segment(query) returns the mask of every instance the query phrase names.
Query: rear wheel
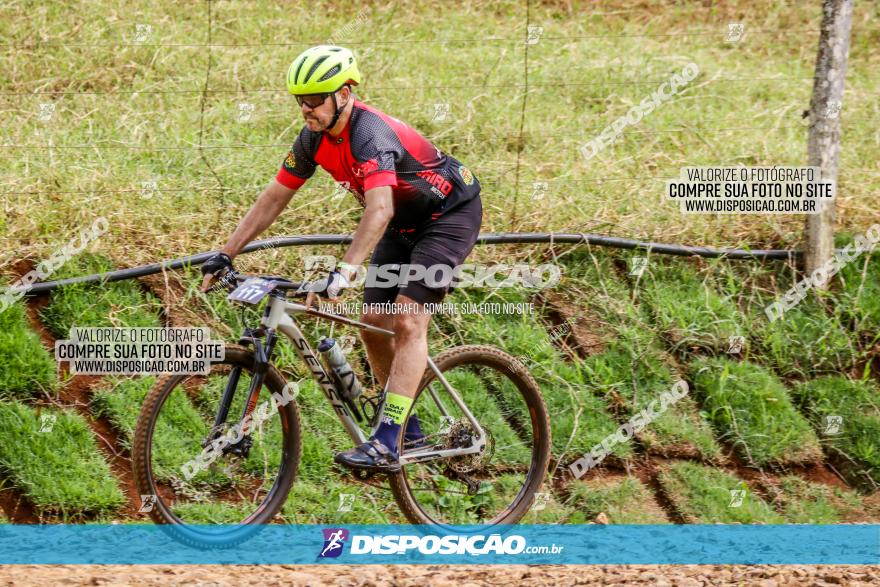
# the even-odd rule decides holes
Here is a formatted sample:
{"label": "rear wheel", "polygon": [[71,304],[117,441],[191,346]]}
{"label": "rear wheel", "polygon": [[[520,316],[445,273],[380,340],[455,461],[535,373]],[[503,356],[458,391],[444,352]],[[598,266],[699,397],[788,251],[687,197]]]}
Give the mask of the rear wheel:
{"label": "rear wheel", "polygon": [[[487,442],[481,453],[405,465],[397,475],[388,476],[396,500],[406,517],[414,524],[463,525],[474,524],[512,524],[518,522],[528,511],[545,478],[550,458],[550,429],[547,411],[537,383],[521,363],[495,347],[470,345],[446,350],[435,359],[435,364],[487,434]],[[472,445],[477,435],[463,412],[429,366],[417,392],[405,428],[415,416],[425,437],[418,441],[401,435],[400,454],[411,455],[426,448],[465,448]]]}
{"label": "rear wheel", "polygon": [[[263,381],[249,431],[236,442],[255,362],[253,350],[227,344],[224,361],[212,364],[210,375],[177,375],[161,377],[146,395],[134,435],[132,458],[136,482],[146,511],[154,521],[173,533],[175,538],[194,545],[232,545],[248,537],[263,524],[269,523],[282,507],[293,483],[300,458],[301,440],[298,409],[294,400],[295,388],[287,386],[282,374],[270,365]],[[212,434],[221,399],[230,379],[235,383],[233,400],[222,429]],[[228,439],[217,442],[217,438],[231,433]]]}

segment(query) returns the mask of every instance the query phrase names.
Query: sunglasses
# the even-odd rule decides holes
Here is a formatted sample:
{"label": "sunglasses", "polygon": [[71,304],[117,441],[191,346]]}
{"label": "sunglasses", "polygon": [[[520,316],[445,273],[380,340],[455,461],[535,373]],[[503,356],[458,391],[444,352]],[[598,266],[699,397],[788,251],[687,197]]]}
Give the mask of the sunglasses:
{"label": "sunglasses", "polygon": [[296,95],[295,97],[297,102],[300,107],[304,104],[310,109],[312,110],[321,106],[326,100],[330,93],[323,93],[325,94],[302,95]]}

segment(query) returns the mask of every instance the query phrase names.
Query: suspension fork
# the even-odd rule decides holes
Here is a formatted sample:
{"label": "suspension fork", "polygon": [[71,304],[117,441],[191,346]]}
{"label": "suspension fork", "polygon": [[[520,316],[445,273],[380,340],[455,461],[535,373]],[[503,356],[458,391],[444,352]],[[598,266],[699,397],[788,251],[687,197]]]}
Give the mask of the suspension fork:
{"label": "suspension fork", "polygon": [[[253,373],[247,393],[247,399],[238,426],[242,426],[249,418],[256,408],[263,382],[265,378],[278,337],[274,329],[261,327],[254,329],[246,328],[238,343],[244,345],[253,345],[255,351],[254,355]],[[240,378],[242,366],[234,366],[230,372],[210,436],[203,445],[207,446],[219,437],[227,420]],[[238,442],[230,444],[222,449],[224,453],[231,453],[246,458],[249,452],[252,442],[252,438],[248,429]],[[265,346],[260,339],[265,335],[266,341]],[[265,314],[270,310],[267,304]]]}

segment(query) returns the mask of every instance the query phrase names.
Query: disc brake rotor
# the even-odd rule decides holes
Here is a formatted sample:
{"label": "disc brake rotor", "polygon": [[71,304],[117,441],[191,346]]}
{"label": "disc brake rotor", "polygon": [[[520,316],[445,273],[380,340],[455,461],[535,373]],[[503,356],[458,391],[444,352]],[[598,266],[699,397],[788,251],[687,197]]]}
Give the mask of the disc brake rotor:
{"label": "disc brake rotor", "polygon": [[[460,473],[470,473],[485,467],[491,459],[494,453],[494,437],[486,430],[486,442],[482,449],[479,453],[475,453],[453,457],[446,460],[446,464],[454,471]],[[444,444],[444,449],[467,448],[472,446],[477,442],[477,437],[469,423],[464,420],[457,420],[450,427],[445,437]]]}

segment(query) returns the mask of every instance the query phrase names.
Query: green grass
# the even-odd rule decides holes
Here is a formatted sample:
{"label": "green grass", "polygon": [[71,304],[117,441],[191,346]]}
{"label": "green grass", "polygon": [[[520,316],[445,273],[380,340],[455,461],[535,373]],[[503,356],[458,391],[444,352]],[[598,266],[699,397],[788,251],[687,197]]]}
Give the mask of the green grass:
{"label": "green grass", "polygon": [[[389,492],[372,487],[355,484],[349,484],[333,477],[319,480],[297,480],[283,508],[281,515],[285,522],[295,524],[326,524],[330,523],[351,524],[376,524],[403,523],[404,520]],[[351,511],[340,511],[342,494],[354,495],[353,501],[349,505]]]}
{"label": "green grass", "polygon": [[[96,441],[84,419],[75,412],[43,409],[39,415],[34,408],[18,403],[0,403],[0,466],[40,512],[59,513],[66,518],[85,514],[113,511],[124,503],[125,497],[118,486],[109,466],[99,451]],[[56,417],[49,430],[41,432],[49,427],[47,415]]]}
{"label": "green grass", "polygon": [[619,328],[625,325],[640,321],[640,312],[637,306],[632,303],[630,289],[626,282],[618,274],[615,264],[624,262],[623,254],[613,249],[591,249],[580,247],[571,249],[558,259],[564,269],[561,280],[549,293],[559,296],[563,302],[571,306],[576,313],[576,324],[582,321],[592,334],[598,335],[603,341],[613,339],[616,335]]}
{"label": "green grass", "polygon": [[848,264],[841,270],[836,279],[840,287],[837,293],[837,303],[845,320],[852,324],[852,329],[864,336],[867,348],[877,341],[878,333],[880,329],[880,252],[875,252],[860,255],[853,263]]}
{"label": "green grass", "polygon": [[91,410],[94,416],[107,418],[118,433],[118,438],[125,449],[130,450],[138,417],[144,398],[155,382],[156,377],[138,377],[136,378],[107,378],[93,391],[91,401]]}
{"label": "green grass", "polygon": [[300,384],[300,393],[297,398],[303,423],[303,453],[300,468],[299,477],[307,481],[318,482],[341,473],[333,465],[332,459],[334,454],[352,447],[352,442],[332,408],[314,380],[302,380]]}
{"label": "green grass", "polygon": [[865,506],[860,497],[852,492],[807,481],[797,476],[790,475],[782,477],[775,500],[787,523],[798,524],[831,524],[844,523],[864,512]]}
{"label": "green grass", "polygon": [[747,362],[737,362],[724,358],[695,359],[690,365],[690,379],[702,401],[704,411],[719,435],[719,439],[732,445],[738,455],[753,466],[815,462],[821,457],[818,440],[807,421],[795,408],[783,384],[771,373],[764,368]]}
{"label": "green grass", "polygon": [[[857,332],[860,328],[855,321],[854,314],[861,311],[853,305],[858,302],[847,292],[811,290],[804,299],[793,308],[785,312],[782,318],[770,323],[765,315],[765,307],[781,298],[803,275],[794,274],[790,266],[772,262],[742,264],[721,262],[713,264],[714,280],[724,294],[733,298],[742,310],[747,331],[750,335],[744,357],[768,366],[787,379],[807,379],[824,373],[845,371],[857,363],[867,345],[860,344]],[[866,299],[860,298],[862,304],[871,304]]]}
{"label": "green grass", "polygon": [[[749,524],[758,523],[773,524],[784,523],[785,519],[758,496],[751,492],[743,481],[721,470],[690,462],[676,462],[664,468],[659,475],[659,480],[667,495],[687,523],[736,523]],[[745,491],[741,504],[734,508],[736,495],[731,491]]]}
{"label": "green grass", "polygon": [[22,302],[17,302],[0,313],[0,397],[24,397],[33,395],[40,391],[46,391],[54,389],[57,383],[56,367],[53,357],[43,346],[37,333],[30,328]]}
{"label": "green grass", "polygon": [[605,513],[610,524],[665,524],[670,523],[647,487],[634,477],[626,477],[582,483],[573,483],[568,487],[569,495],[566,503],[586,516],[590,522],[601,513]]}
{"label": "green grass", "polygon": [[[192,404],[187,395],[179,387],[170,393],[161,410],[155,426],[152,454],[153,474],[158,481],[168,481],[182,478],[183,474],[181,469],[184,464],[198,456],[202,451],[201,441],[207,437],[210,424]],[[211,472],[204,471],[193,477],[193,483],[209,482],[215,479]]]}
{"label": "green grass", "polygon": [[[201,452],[201,440],[206,437],[208,425],[178,386],[169,396],[161,410],[154,434],[152,453],[153,470],[157,480],[167,482],[174,478],[182,478],[181,466]],[[156,376],[129,378],[110,378],[94,392],[91,404],[92,413],[97,417],[106,417],[118,432],[120,441],[123,447],[130,450],[138,417],[145,397],[156,382]],[[196,481],[204,478],[196,476]]]}
{"label": "green grass", "polygon": [[[630,300],[629,288],[619,276],[614,264],[623,256],[614,252],[594,254],[581,250],[568,256],[563,287],[558,288],[566,300],[582,311],[596,318],[596,323],[589,326],[601,330],[606,349],[601,353],[588,357],[583,363],[593,392],[621,405],[626,416],[632,416],[666,391],[679,379],[651,326],[645,319],[642,310]],[[640,433],[639,439],[649,452],[666,456],[690,456],[712,461],[720,456],[720,448],[715,441],[710,428],[691,397],[683,397]]]}
{"label": "green grass", "polygon": [[172,509],[177,516],[188,524],[237,524],[255,511],[255,504],[250,503],[236,504],[225,502],[176,502]]}
{"label": "green grass", "polygon": [[[705,33],[717,25],[717,8],[693,3],[596,12],[585,4],[532,3],[528,19],[544,27],[544,38],[528,48],[529,81],[542,97],[522,99],[525,5],[518,0],[455,7],[439,22],[422,3],[391,3],[366,9],[367,22],[337,41],[354,47],[365,76],[357,96],[410,124],[473,169],[484,185],[484,231],[586,231],[650,240],[714,246],[797,247],[802,243],[801,216],[741,216],[681,215],[675,206],[653,200],[682,165],[801,165],[806,159],[806,129],[800,114],[809,104],[821,8],[815,4],[748,3],[746,41],[735,45]],[[14,5],[0,24],[0,34],[12,44],[40,43],[1,58],[12,74],[0,80],[6,110],[18,113],[0,122],[4,143],[31,148],[0,148],[7,213],[0,218],[0,229],[12,245],[0,254],[2,267],[21,258],[47,258],[98,213],[110,219],[110,230],[93,247],[114,260],[99,267],[70,262],[63,270],[74,276],[114,266],[133,266],[219,247],[278,167],[302,123],[283,87],[283,73],[292,58],[309,43],[332,36],[365,8],[356,2],[318,2],[283,28],[265,25],[286,18],[286,6],[244,2],[212,4],[214,47],[205,52],[208,19],[204,4],[185,6],[160,0],[119,8],[108,3]],[[737,296],[738,311],[727,288],[673,262],[681,276],[655,284],[648,272],[639,283],[642,301],[654,294],[656,325],[676,349],[716,354],[735,327],[747,327],[757,361],[788,379],[847,370],[876,336],[880,319],[880,285],[875,258],[866,269],[859,261],[843,272],[844,284],[831,309],[805,305],[771,327],[760,327],[763,307]],[[604,397],[595,396],[582,366],[567,364],[548,341],[537,319],[520,324],[473,315],[445,330],[432,345],[479,340],[512,348],[536,373],[553,415],[554,453],[578,454],[616,428]],[[877,32],[870,27],[855,26],[847,75],[847,100],[839,187],[852,205],[840,219],[840,229],[863,233],[880,203],[880,165],[876,156]],[[59,290],[42,317],[57,335],[66,337],[70,325],[157,325],[157,305],[132,282]],[[794,441],[775,446],[794,419],[770,404],[783,398],[774,382],[774,392],[732,401],[724,395],[708,414],[716,429],[741,450],[754,446],[768,459],[790,456]],[[331,199],[331,178],[319,171],[264,236],[352,231],[361,212],[351,198]],[[589,162],[577,149],[679,69],[686,59],[700,65],[700,77]],[[636,308],[616,275],[592,283],[586,269],[575,286],[592,297],[583,305],[599,318],[596,332],[616,336]],[[249,257],[253,270],[298,276],[304,254],[340,253],[338,246],[263,251]],[[543,246],[476,247],[471,262],[518,260],[549,249]],[[316,464],[342,441],[319,445],[323,432],[340,428],[321,413],[309,424]],[[744,293],[749,299],[775,295],[781,263],[769,263],[767,291]],[[151,24],[154,37],[143,47],[130,40],[137,23]],[[523,129],[509,108],[486,108],[509,98],[524,109]],[[450,121],[431,120],[436,102],[452,105]],[[239,102],[254,103],[254,118],[246,124],[238,121]],[[40,104],[52,102],[58,108],[51,123],[39,121]],[[550,182],[548,194],[538,201],[531,194],[534,179]],[[871,5],[856,3],[854,21],[870,22]],[[39,390],[15,373],[16,396]],[[392,43],[375,44],[378,23],[387,23]],[[158,182],[158,194],[144,198],[138,191],[146,179]],[[285,368],[295,365],[289,346],[278,357]],[[796,423],[794,436],[806,440],[805,452],[815,443]],[[9,372],[0,338],[0,378]],[[201,92],[209,59],[212,75],[204,99]],[[236,325],[235,317],[218,308],[214,313]],[[591,121],[572,133],[570,121]],[[650,429],[660,435],[665,422],[659,419]],[[748,30],[778,31],[768,35],[749,35]],[[478,44],[455,39],[495,38]],[[33,91],[68,91],[66,95],[37,94]],[[653,451],[671,445],[661,436]],[[254,39],[277,47],[253,47]]]}
{"label": "green grass", "polygon": [[[603,353],[589,357],[583,363],[593,390],[622,403],[627,419],[646,408],[664,393],[670,391],[679,377],[650,334],[646,334],[623,327],[627,334],[609,342],[608,347]],[[716,461],[721,455],[721,451],[713,436],[711,428],[699,411],[693,398],[689,394],[673,404],[655,420],[647,425],[637,436],[649,452],[665,456],[689,456]]]}
{"label": "green grass", "polygon": [[[160,306],[155,298],[141,290],[137,281],[130,280],[103,284],[76,284],[52,291],[50,304],[41,311],[40,318],[56,337],[67,339],[71,327],[102,327],[106,326],[125,327],[160,327],[159,310]],[[112,262],[105,258],[91,255],[84,255],[67,263],[54,277],[59,278],[104,272],[115,268]]]}
{"label": "green grass", "polygon": [[[793,390],[794,397],[822,438],[825,449],[842,461],[840,466],[856,480],[867,478],[880,485],[880,391],[875,383],[868,381],[854,381],[841,376],[829,376],[796,385]],[[841,416],[839,431],[833,434],[828,417]]]}
{"label": "green grass", "polygon": [[708,278],[702,278],[681,259],[661,260],[655,258],[649,263],[642,276],[638,288],[638,293],[649,308],[654,324],[675,353],[687,353],[700,351],[712,354],[727,352],[730,336],[744,336],[746,320],[740,313],[733,298],[719,293]]}
{"label": "green grass", "polygon": [[[484,344],[496,346],[521,360],[538,382],[552,419],[551,431],[554,454],[563,461],[576,459],[618,428],[603,399],[593,394],[583,366],[565,361],[551,343],[546,330],[537,320],[535,315],[451,314],[441,318],[440,322],[453,342],[445,341],[449,344]],[[458,302],[505,301],[516,302],[525,299],[523,291],[494,291],[491,298],[480,290],[456,291],[449,301]],[[627,444],[617,444],[614,455],[625,458],[632,454],[632,447]]]}
{"label": "green grass", "polygon": [[525,516],[519,523],[526,524],[585,524],[591,521],[586,513],[568,504],[560,502],[557,495],[551,494],[546,502],[536,502]]}
{"label": "green grass", "polygon": [[820,374],[847,371],[859,357],[858,344],[852,334],[845,329],[834,315],[829,315],[811,296],[792,309],[786,311],[783,317],[771,323],[765,320],[758,328],[757,335],[761,351],[759,357],[783,377],[809,378]]}
{"label": "green grass", "polygon": [[[808,103],[820,12],[816,5],[783,6],[762,0],[747,6],[751,27],[781,34],[754,35],[741,44],[724,43],[723,35],[682,35],[673,33],[711,30],[718,17],[711,7],[693,5],[596,13],[584,5],[539,4],[531,7],[530,18],[544,27],[544,37],[528,51],[529,78],[545,99],[526,99],[523,134],[510,108],[485,108],[509,97],[518,105],[522,92],[509,93],[523,81],[525,5],[513,0],[454,7],[440,23],[426,15],[424,3],[393,3],[366,9],[367,22],[337,41],[354,47],[365,77],[358,96],[410,124],[470,166],[484,182],[488,230],[574,229],[708,245],[799,241],[802,217],[681,215],[671,203],[658,204],[645,214],[646,203],[662,192],[663,178],[674,176],[684,163],[802,164],[806,157],[806,131],[799,114]],[[13,45],[40,37],[42,46],[6,56],[7,69],[17,73],[0,82],[3,92],[70,91],[68,95],[11,95],[3,98],[21,114],[1,125],[9,144],[87,146],[81,149],[4,149],[3,179],[10,189],[25,192],[11,196],[16,220],[0,224],[14,243],[27,243],[24,253],[44,257],[59,246],[60,236],[83,224],[83,212],[104,214],[112,228],[96,245],[132,265],[218,247],[280,164],[302,123],[283,87],[283,74],[292,58],[309,43],[326,38],[353,21],[363,6],[353,2],[320,2],[281,31],[264,25],[285,17],[285,6],[249,2],[215,5],[209,89],[202,116],[201,92],[208,55],[200,45],[207,39],[207,14],[203,4],[181,8],[165,0],[118,9],[102,1],[89,6],[12,7],[0,30]],[[873,130],[877,36],[868,26],[854,34],[847,76],[847,116],[841,119],[848,148],[842,152],[842,187],[868,211],[879,190]],[[271,231],[271,235],[350,231],[358,212],[351,198],[329,198],[330,179],[319,171]],[[588,162],[577,149],[684,65],[684,56],[700,65],[700,78]],[[131,41],[136,23],[153,25],[152,42],[142,46]],[[391,36],[396,43],[375,45],[376,23],[389,23]],[[195,147],[200,142],[208,147],[250,144],[251,148],[206,149],[213,174]],[[451,120],[432,121],[435,103],[451,104]],[[243,124],[237,117],[241,102],[255,104],[253,119]],[[534,179],[551,182],[543,201],[532,198]],[[53,122],[39,121],[40,103],[56,103]],[[157,180],[158,194],[142,198],[139,182]],[[867,213],[842,216],[847,225],[869,225]],[[870,17],[870,7],[855,6],[857,23]],[[251,46],[254,42],[288,44],[275,50]],[[47,170],[35,172],[41,154],[48,158]],[[590,121],[572,134],[570,120]],[[299,263],[298,254],[283,259],[292,268]],[[721,72],[749,83],[722,81]],[[488,37],[494,40],[480,43],[453,41]],[[177,93],[136,92],[161,87]]]}

